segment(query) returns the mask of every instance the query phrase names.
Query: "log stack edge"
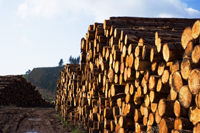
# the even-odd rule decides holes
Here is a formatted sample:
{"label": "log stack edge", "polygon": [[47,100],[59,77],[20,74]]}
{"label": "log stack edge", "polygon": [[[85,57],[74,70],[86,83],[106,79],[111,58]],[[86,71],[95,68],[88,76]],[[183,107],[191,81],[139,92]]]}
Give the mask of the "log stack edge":
{"label": "log stack edge", "polygon": [[65,69],[60,72],[60,77],[57,83],[57,93],[55,101],[56,109],[64,118],[68,118],[73,122],[78,121],[82,121],[86,130],[92,133],[136,133],[146,132],[151,133],[156,131],[162,133],[196,133],[200,131],[200,38],[200,20],[196,19],[170,18],[149,18],[127,17],[111,17],[102,23],[95,23],[89,27],[85,37],[81,39],[81,61],[80,65],[76,64],[66,64]]}

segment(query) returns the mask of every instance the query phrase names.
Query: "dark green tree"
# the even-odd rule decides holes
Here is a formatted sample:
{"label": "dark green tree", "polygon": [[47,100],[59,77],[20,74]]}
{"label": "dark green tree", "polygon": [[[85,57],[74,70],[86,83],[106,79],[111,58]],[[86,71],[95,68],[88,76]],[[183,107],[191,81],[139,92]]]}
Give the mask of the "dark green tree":
{"label": "dark green tree", "polygon": [[29,69],[30,70],[26,71],[25,75],[26,73],[26,75],[30,74],[31,70]]}
{"label": "dark green tree", "polygon": [[63,64],[63,59],[60,59],[59,64],[57,65],[62,66]]}
{"label": "dark green tree", "polygon": [[72,64],[79,64],[80,62],[80,56],[76,57],[78,58],[70,56],[69,58],[69,62]]}

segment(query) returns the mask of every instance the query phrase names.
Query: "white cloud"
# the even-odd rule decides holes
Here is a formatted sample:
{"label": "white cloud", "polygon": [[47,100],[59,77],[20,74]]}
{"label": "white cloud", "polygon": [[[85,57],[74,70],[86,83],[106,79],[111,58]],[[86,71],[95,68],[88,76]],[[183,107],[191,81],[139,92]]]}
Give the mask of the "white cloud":
{"label": "white cloud", "polygon": [[21,37],[19,41],[22,46],[33,46],[33,42],[31,40],[27,39],[29,38],[25,35]]}
{"label": "white cloud", "polygon": [[84,15],[93,16],[95,19],[95,21],[100,21],[101,23],[104,19],[108,19],[111,16],[136,16],[163,17],[199,17],[200,15],[200,11],[197,10],[190,7],[187,7],[187,4],[182,2],[179,0],[133,0],[123,0],[125,1],[117,0],[103,0],[99,1],[87,0],[35,0],[25,0],[24,3],[20,4],[18,7],[17,13],[21,18],[25,18],[30,16],[37,17],[51,18],[59,16],[69,17],[69,19],[72,18],[77,17],[77,18]]}

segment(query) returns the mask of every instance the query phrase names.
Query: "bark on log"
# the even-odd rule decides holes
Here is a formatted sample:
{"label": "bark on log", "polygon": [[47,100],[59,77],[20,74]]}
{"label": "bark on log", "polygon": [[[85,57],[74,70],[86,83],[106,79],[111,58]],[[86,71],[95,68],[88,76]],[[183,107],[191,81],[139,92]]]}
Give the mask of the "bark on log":
{"label": "bark on log", "polygon": [[180,117],[182,118],[176,118],[174,122],[174,129],[178,129],[178,130],[182,129],[186,129],[191,130],[193,129],[193,124],[188,120],[190,119],[186,118]]}
{"label": "bark on log", "polygon": [[173,122],[174,124],[174,119],[169,117],[170,118],[162,118],[162,119],[159,125],[159,132],[162,133],[170,133],[173,128],[174,130],[174,126]]}
{"label": "bark on log", "polygon": [[173,112],[173,109],[174,101],[163,99],[161,99],[158,104],[158,108],[159,116],[162,116],[160,117],[165,116],[174,117],[175,116]]}
{"label": "bark on log", "polygon": [[179,101],[177,99],[174,103],[174,113],[176,117],[187,117],[188,115],[188,109],[187,109],[182,106],[181,105]]}
{"label": "bark on log", "polygon": [[180,43],[165,43],[163,46],[163,52],[162,50],[163,55],[163,59],[167,62],[177,59],[182,59],[184,53],[184,49],[182,48]]}

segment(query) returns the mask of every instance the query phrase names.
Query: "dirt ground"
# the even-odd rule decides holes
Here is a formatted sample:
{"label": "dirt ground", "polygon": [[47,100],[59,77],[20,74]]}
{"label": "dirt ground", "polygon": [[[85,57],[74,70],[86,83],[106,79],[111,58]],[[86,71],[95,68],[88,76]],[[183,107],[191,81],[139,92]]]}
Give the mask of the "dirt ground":
{"label": "dirt ground", "polygon": [[61,119],[56,116],[56,112],[54,108],[32,108],[12,107],[0,107],[0,133],[64,133],[71,132],[70,130],[66,130],[68,129],[62,124]]}

